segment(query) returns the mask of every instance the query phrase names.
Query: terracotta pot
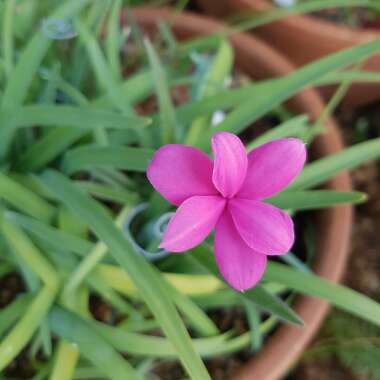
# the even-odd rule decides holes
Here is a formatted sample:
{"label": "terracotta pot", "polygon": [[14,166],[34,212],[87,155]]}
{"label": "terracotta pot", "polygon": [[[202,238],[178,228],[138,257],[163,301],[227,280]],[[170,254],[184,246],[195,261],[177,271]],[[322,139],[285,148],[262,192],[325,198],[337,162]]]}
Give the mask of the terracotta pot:
{"label": "terracotta pot", "polygon": [[[327,302],[300,295],[296,300],[294,309],[305,322],[306,327],[301,328],[282,324],[267,341],[262,351],[239,370],[233,378],[235,380],[272,380],[281,378],[295,362],[310,340],[317,331],[328,310]],[[334,282],[338,282],[342,276],[348,255],[348,250],[352,220],[352,207],[348,205],[342,205],[316,213],[317,247],[317,255],[318,259],[314,264],[314,269],[317,274]],[[236,53],[236,63],[239,69],[256,79],[263,79],[271,77],[285,75],[293,70],[293,66],[282,56],[266,44],[247,34],[236,34],[230,39]],[[162,20],[170,23],[176,36],[181,39],[189,39],[197,36],[206,35],[222,28],[221,24],[214,20],[189,13],[173,13],[167,9],[140,8],[133,11],[134,16],[138,23],[148,30],[156,27],[157,21]],[[317,138],[312,147],[312,156],[319,157],[329,155],[343,149],[343,144],[334,120],[328,119],[325,125],[326,133]],[[307,89],[294,97],[287,105],[294,111],[308,114],[312,118],[317,118],[324,108],[324,104],[314,89]],[[345,172],[337,176],[327,184],[326,188],[343,191],[351,191],[349,174]]]}
{"label": "terracotta pot", "polygon": [[[280,20],[254,29],[254,34],[282,53],[298,66],[314,61],[334,52],[367,42],[380,37],[380,32],[371,29],[363,30],[340,25],[327,21],[321,20],[311,16],[297,15],[284,18]],[[196,0],[203,10],[212,15],[221,17],[240,13],[255,12],[262,13],[275,9],[270,0]],[[346,107],[357,107],[372,102],[380,97],[380,83],[367,83],[352,85],[343,102]],[[369,71],[380,71],[380,56],[376,55],[368,59],[362,69]],[[335,86],[327,86],[320,90],[326,98],[330,97],[336,88]]]}

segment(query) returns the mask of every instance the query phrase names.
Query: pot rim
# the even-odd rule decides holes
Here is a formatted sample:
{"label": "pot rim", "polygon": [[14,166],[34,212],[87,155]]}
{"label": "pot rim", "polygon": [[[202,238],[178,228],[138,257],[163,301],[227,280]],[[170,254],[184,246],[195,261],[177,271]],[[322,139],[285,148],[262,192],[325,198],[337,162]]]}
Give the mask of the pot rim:
{"label": "pot rim", "polygon": [[[245,364],[232,376],[231,380],[251,380],[255,378],[262,380],[273,380],[280,379],[291,367],[317,331],[329,309],[327,302],[314,298],[298,295],[294,304],[294,308],[297,313],[304,321],[306,327],[302,328],[288,325],[282,325],[269,337],[260,353]],[[316,230],[318,235],[316,254],[319,260],[312,265],[315,273],[333,282],[339,282],[342,278],[348,257],[348,252],[352,222],[353,205],[342,205],[316,212]],[[264,79],[269,77],[286,75],[293,71],[295,67],[287,59],[264,43],[250,35],[243,33],[231,35],[230,40],[235,52],[237,66],[246,73],[257,79]],[[132,14],[137,22],[147,28],[154,28],[159,20],[168,22],[179,39],[189,39],[225,29],[222,23],[210,18],[189,12],[176,13],[168,8],[139,7],[132,9]],[[317,158],[339,152],[344,146],[336,123],[330,116],[324,123],[327,132],[314,139],[312,152]],[[315,89],[309,88],[300,92],[287,102],[288,106],[295,111],[308,114],[310,118],[316,120],[323,110],[325,105]],[[350,191],[352,187],[348,172],[344,171],[335,177],[326,184],[326,188],[342,191]]]}

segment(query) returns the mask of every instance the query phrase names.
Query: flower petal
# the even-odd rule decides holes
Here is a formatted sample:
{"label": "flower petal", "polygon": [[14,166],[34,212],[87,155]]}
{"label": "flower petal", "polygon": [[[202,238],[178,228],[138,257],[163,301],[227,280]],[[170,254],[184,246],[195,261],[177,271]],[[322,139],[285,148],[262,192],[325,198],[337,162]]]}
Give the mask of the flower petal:
{"label": "flower petal", "polygon": [[177,210],[175,214],[171,219],[165,231],[160,247],[172,252],[182,252],[192,248],[202,242],[212,230],[219,218],[225,206],[226,200],[219,196],[195,196],[186,200]]}
{"label": "flower petal", "polygon": [[239,291],[247,290],[257,284],[261,278],[266,268],[267,258],[265,255],[258,253],[251,249],[242,239],[238,233],[228,210],[226,209],[220,218],[215,229],[215,253],[216,261],[220,271],[224,278],[230,286]]}
{"label": "flower petal", "polygon": [[248,165],[247,155],[243,144],[239,138],[233,134],[226,132],[219,132],[212,137],[212,147],[214,154],[214,167],[212,179],[215,186],[224,197],[231,198],[239,191],[245,179]]}
{"label": "flower petal", "polygon": [[241,198],[254,199],[258,200],[270,197],[287,187],[292,180],[301,172],[306,160],[306,150],[305,145],[301,140],[293,138],[286,138],[273,141],[265,144],[251,151],[248,155],[248,167],[245,181],[237,196]]}
{"label": "flower petal", "polygon": [[294,227],[291,217],[283,211],[269,204],[258,201],[235,198],[229,201],[228,207],[230,211],[237,230],[247,245],[256,251],[268,255],[281,255],[289,251],[294,242]]}
{"label": "flower petal", "polygon": [[213,166],[212,162],[205,153],[195,148],[187,146],[171,144],[161,147],[155,154],[149,165],[147,172],[147,177],[155,189],[165,198],[170,202],[176,205],[180,205],[185,200],[196,195],[217,195],[218,193],[212,182],[212,176]]}

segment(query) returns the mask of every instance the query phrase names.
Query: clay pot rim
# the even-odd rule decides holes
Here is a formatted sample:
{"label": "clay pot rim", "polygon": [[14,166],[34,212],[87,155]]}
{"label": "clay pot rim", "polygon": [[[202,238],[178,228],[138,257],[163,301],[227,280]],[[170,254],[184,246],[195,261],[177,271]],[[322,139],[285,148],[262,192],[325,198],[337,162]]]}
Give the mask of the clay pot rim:
{"label": "clay pot rim", "polygon": [[[281,378],[294,363],[302,351],[317,331],[329,308],[325,301],[304,296],[298,296],[294,305],[295,310],[305,322],[308,328],[302,328],[286,325],[280,326],[266,342],[261,352],[246,364],[233,376],[233,380],[251,380],[255,378],[262,380],[273,380]],[[319,260],[315,262],[314,269],[317,274],[334,282],[339,282],[342,277],[348,256],[348,250],[352,220],[352,205],[343,205],[317,212],[318,219],[316,227],[321,238],[317,240],[317,256]],[[284,75],[294,70],[294,66],[278,53],[264,43],[248,34],[241,33],[233,35],[230,40],[234,48],[238,64],[241,69],[252,76],[258,72],[261,79],[269,75],[275,76]],[[168,8],[139,7],[131,10],[136,21],[149,29],[154,27],[160,19],[169,22],[175,34],[180,38],[193,37],[207,34],[224,28],[222,24],[212,19],[189,12],[174,13]],[[331,154],[341,150],[344,146],[334,119],[330,118],[325,122],[326,132],[315,140],[313,150],[318,157]],[[324,107],[324,103],[314,89],[307,89],[294,96],[288,105],[294,109],[308,113],[312,118],[317,118]],[[346,171],[333,178],[327,185],[327,188],[342,191],[351,191],[350,177]]]}

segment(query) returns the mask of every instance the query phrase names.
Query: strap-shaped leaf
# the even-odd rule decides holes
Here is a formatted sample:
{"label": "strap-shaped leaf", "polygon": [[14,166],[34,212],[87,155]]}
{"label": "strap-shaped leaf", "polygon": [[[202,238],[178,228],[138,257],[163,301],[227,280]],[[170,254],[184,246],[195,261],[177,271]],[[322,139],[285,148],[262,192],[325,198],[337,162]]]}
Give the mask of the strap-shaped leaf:
{"label": "strap-shaped leaf", "polygon": [[307,210],[325,208],[340,204],[349,203],[353,204],[365,202],[367,198],[365,193],[357,192],[341,192],[325,190],[313,190],[309,191],[294,191],[284,192],[265,200],[265,201],[283,209],[298,210]]}
{"label": "strap-shaped leaf", "polygon": [[70,174],[83,170],[89,170],[99,168],[109,168],[145,172],[147,166],[153,156],[154,151],[149,149],[117,146],[110,146],[108,147],[93,145],[88,146],[84,145],[67,152],[63,159],[62,168],[63,172]]}
{"label": "strap-shaped leaf", "polygon": [[150,120],[146,118],[130,116],[125,116],[118,113],[106,110],[101,110],[91,107],[79,107],[63,105],[29,105],[27,106],[13,107],[0,109],[0,120],[2,128],[15,129],[15,128],[41,126],[68,127],[73,127],[92,130],[96,128],[130,129],[141,128],[149,124]]}
{"label": "strap-shaped leaf", "polygon": [[301,272],[282,264],[271,262],[268,265],[267,270],[264,276],[266,280],[282,284],[301,293],[320,298],[325,299],[333,305],[354,315],[380,326],[380,304],[373,300],[353,290],[337,284],[332,283],[315,275]]}
{"label": "strap-shaped leaf", "polygon": [[53,332],[61,338],[73,343],[77,344],[82,355],[90,361],[108,377],[117,380],[126,380],[124,379],[138,380],[139,378],[136,372],[126,359],[125,359],[105,340],[97,332],[86,320],[69,311],[59,307],[55,307],[49,315],[49,323]]}
{"label": "strap-shaped leaf", "polygon": [[301,174],[288,188],[288,190],[302,190],[313,187],[324,182],[338,173],[343,170],[355,168],[364,162],[380,157],[380,138],[376,138],[365,142],[357,144],[333,155],[320,159],[307,165]]}

